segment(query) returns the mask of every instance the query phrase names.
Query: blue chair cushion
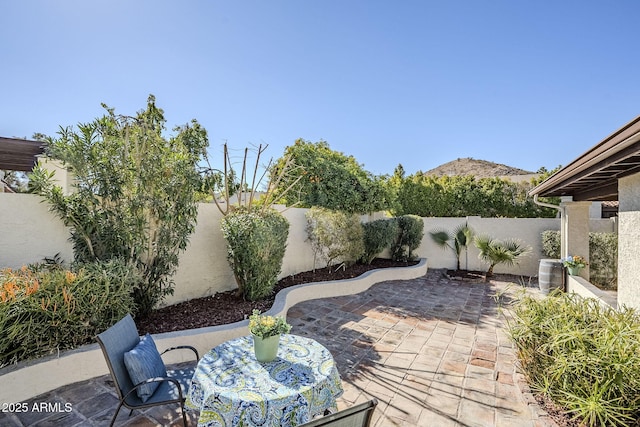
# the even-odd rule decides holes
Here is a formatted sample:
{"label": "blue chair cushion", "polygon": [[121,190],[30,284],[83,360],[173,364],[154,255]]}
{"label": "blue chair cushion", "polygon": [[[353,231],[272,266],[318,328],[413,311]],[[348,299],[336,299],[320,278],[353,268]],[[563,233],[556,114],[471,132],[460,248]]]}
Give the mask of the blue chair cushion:
{"label": "blue chair cushion", "polygon": [[[167,376],[166,368],[163,362],[151,335],[147,333],[134,348],[124,354],[124,362],[131,380],[134,386],[151,378]],[[137,388],[137,394],[143,402],[147,401],[161,383],[159,382],[153,382],[143,385]]]}

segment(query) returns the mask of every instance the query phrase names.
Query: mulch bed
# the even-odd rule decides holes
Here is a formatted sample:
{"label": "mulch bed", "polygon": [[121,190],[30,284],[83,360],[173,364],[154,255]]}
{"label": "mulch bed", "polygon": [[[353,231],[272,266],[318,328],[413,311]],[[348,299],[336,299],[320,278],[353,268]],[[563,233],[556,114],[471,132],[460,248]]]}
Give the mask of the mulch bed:
{"label": "mulch bed", "polygon": [[237,295],[235,290],[217,293],[211,296],[194,299],[173,305],[154,310],[149,317],[136,319],[137,328],[141,334],[149,333],[153,334],[234,323],[246,319],[256,309],[265,312],[271,308],[275,299],[275,295],[282,289],[299,284],[353,278],[373,269],[396,267],[404,267],[417,264],[417,262],[398,262],[388,259],[376,258],[370,265],[356,264],[344,268],[328,267],[300,273],[282,278],[276,285],[273,293],[269,298],[258,301],[247,301]]}

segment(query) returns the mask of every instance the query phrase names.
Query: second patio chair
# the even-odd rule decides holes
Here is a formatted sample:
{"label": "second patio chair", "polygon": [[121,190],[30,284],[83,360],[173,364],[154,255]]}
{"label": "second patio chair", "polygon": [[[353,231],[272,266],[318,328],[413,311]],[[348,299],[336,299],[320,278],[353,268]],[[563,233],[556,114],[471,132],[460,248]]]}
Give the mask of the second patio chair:
{"label": "second patio chair", "polygon": [[370,425],[373,413],[378,402],[375,398],[374,399],[319,418],[299,426],[300,427],[319,427],[323,426],[334,427],[366,427]]}

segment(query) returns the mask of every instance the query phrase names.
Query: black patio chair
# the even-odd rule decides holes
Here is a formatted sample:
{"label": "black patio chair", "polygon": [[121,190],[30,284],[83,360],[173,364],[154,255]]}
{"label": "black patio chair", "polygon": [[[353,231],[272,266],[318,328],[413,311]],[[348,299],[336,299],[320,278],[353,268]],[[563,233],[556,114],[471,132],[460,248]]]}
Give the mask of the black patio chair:
{"label": "black patio chair", "polygon": [[299,426],[300,427],[317,427],[321,426],[340,427],[366,427],[370,425],[373,413],[378,402],[374,397],[373,399],[346,409],[315,419]]}
{"label": "black patio chair", "polygon": [[[116,388],[119,399],[119,404],[109,426],[113,426],[122,406],[129,408],[133,414],[133,410],[168,404],[179,404],[181,409],[184,427],[187,425],[184,402],[195,367],[167,371],[150,335],[141,338],[132,316],[128,315],[107,330],[97,335],[97,340],[101,348]],[[190,346],[179,346],[167,349],[161,354],[178,349],[188,349],[195,352],[196,362],[200,359],[197,350]],[[145,372],[134,371],[130,372],[134,367]],[[127,363],[125,363],[125,353],[129,353],[127,357]],[[132,381],[132,375],[139,379]]]}

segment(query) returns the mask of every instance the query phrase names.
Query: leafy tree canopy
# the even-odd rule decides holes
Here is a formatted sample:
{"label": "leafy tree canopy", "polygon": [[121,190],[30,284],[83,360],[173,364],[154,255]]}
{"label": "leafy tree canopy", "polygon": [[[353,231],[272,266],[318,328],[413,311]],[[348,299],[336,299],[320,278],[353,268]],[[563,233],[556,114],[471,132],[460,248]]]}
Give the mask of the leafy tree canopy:
{"label": "leafy tree canopy", "polygon": [[[314,143],[299,138],[293,145],[286,147],[283,157],[276,162],[273,174],[282,168],[286,159],[291,158],[295,164],[303,169],[303,178],[296,184],[294,189],[280,198],[281,202],[287,205],[297,204],[302,207],[311,207],[315,206],[352,213],[367,213],[386,209],[389,205],[390,196],[381,178],[373,175],[364,169],[353,156],[348,156],[340,152],[332,150],[327,142],[321,141]],[[282,189],[286,189],[293,183],[286,179],[277,184],[276,193]]]}
{"label": "leafy tree canopy", "polygon": [[543,176],[529,182],[514,182],[499,177],[477,179],[471,175],[448,176],[425,175],[420,172],[405,178],[401,175],[403,171],[397,169],[395,174],[388,180],[388,184],[392,189],[392,194],[396,194],[393,206],[393,214],[398,215],[412,214],[424,217],[461,217],[478,215],[484,217],[554,217],[557,213],[552,209],[536,205],[528,194],[530,189],[551,173],[547,171]]}
{"label": "leafy tree canopy", "polygon": [[60,160],[74,175],[77,190],[72,194],[64,195],[61,187],[55,185],[50,174],[37,167],[32,175],[31,183],[33,190],[46,198],[54,211],[71,229],[75,261],[86,262],[118,258],[126,260],[137,266],[143,274],[144,282],[133,292],[140,312],[149,312],[157,302],[174,289],[170,277],[178,266],[178,253],[186,248],[189,236],[194,229],[197,215],[197,192],[203,184],[197,166],[203,158],[208,142],[206,131],[197,121],[174,129],[176,135],[166,138],[163,134],[165,123],[164,112],[155,105],[155,98],[151,95],[148,99],[146,110],[139,111],[135,117],[116,115],[114,110],[103,105],[108,114],[91,122],[73,127],[61,128],[58,138],[48,138],[47,156]]}

